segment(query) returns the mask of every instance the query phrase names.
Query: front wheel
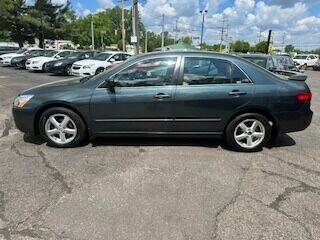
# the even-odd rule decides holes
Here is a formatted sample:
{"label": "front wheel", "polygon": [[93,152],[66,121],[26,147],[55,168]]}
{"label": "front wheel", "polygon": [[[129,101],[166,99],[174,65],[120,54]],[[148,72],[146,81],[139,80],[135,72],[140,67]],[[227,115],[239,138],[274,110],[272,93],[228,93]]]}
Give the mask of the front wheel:
{"label": "front wheel", "polygon": [[236,150],[246,152],[253,152],[261,150],[263,146],[265,146],[269,141],[271,137],[272,129],[267,118],[260,114],[249,113],[247,114],[243,114],[237,117],[229,123],[226,129],[225,133],[227,142],[230,146]]}
{"label": "front wheel", "polygon": [[96,71],[95,75],[97,75],[103,72],[104,72],[104,68],[98,68]]}
{"label": "front wheel", "polygon": [[51,146],[55,147],[62,148],[74,147],[78,145],[84,140],[86,131],[86,127],[84,122],[80,116],[74,112],[68,109],[60,107],[54,107],[44,112],[40,118],[39,125],[40,134],[43,139]]}

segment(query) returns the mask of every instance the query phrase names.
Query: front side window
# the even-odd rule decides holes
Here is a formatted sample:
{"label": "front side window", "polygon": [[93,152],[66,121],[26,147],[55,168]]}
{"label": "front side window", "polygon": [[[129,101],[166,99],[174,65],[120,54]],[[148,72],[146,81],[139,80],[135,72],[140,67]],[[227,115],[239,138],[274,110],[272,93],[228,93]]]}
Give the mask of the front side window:
{"label": "front side window", "polygon": [[152,86],[162,86],[173,85],[172,80],[177,59],[177,58],[173,57],[165,58],[150,59],[144,60],[133,65],[122,71],[116,75],[113,78],[117,85],[121,87],[129,87]]}
{"label": "front side window", "polygon": [[183,81],[183,85],[192,85],[215,84],[236,84],[250,81],[246,77],[241,70],[232,63],[228,61],[210,58],[206,58],[187,57],[185,60]]}
{"label": "front side window", "polygon": [[64,51],[64,52],[59,53],[57,57],[59,57],[63,58],[71,54],[73,52],[68,51]]}

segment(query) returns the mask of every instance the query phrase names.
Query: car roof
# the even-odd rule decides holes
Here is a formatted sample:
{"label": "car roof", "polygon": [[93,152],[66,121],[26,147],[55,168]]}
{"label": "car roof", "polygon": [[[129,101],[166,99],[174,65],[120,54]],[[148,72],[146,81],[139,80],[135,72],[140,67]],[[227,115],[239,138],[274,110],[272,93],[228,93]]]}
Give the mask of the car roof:
{"label": "car roof", "polygon": [[245,57],[243,58],[248,57],[264,58],[268,58],[272,56],[273,55],[267,54],[263,54],[255,53],[253,54],[239,54],[240,57]]}

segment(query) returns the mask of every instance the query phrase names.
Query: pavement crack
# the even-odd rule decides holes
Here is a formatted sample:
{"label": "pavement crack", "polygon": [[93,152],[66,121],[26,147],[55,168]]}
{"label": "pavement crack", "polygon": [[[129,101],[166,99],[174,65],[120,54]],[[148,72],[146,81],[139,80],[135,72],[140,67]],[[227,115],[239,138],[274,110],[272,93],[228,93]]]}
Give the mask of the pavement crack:
{"label": "pavement crack", "polygon": [[309,228],[302,222],[295,217],[289,214],[282,210],[281,210],[279,206],[273,206],[272,203],[268,205],[266,204],[262,201],[253,197],[253,196],[246,194],[243,195],[249,198],[266,207],[270,208],[283,215],[292,221],[295,222],[301,226],[305,231],[308,235],[308,238],[311,240],[313,240],[313,237],[311,232]]}
{"label": "pavement crack", "polygon": [[31,155],[27,155],[21,152],[17,146],[16,145],[18,142],[14,143],[11,145],[11,151],[12,151],[19,156],[27,158],[34,158],[39,156]]}
{"label": "pavement crack", "polygon": [[41,150],[38,150],[38,153],[42,160],[42,161],[46,168],[48,168],[51,172],[54,179],[60,182],[62,186],[64,191],[68,193],[71,193],[72,191],[72,189],[68,184],[65,179],[65,178],[57,168],[53,166],[52,165],[48,160],[45,155]]}
{"label": "pavement crack", "polygon": [[298,164],[287,161],[279,157],[273,156],[264,152],[262,152],[262,154],[275,159],[280,161],[288,165],[300,170],[304,171],[308,173],[314,174],[320,177],[320,173],[319,171],[310,169]]}
{"label": "pavement crack", "polygon": [[4,122],[4,128],[1,136],[0,137],[0,138],[7,137],[9,135],[11,128],[12,130],[13,124],[13,119],[11,118],[9,119],[5,119]]}

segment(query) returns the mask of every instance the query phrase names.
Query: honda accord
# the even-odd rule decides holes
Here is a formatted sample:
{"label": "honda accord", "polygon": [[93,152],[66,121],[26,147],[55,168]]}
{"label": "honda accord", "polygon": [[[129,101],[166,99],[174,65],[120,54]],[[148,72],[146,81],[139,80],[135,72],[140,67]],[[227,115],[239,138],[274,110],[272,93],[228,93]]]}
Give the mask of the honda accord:
{"label": "honda accord", "polygon": [[295,81],[280,77],[244,59],[235,56],[215,53],[191,51],[192,52],[172,52],[144,54],[131,58],[123,63],[99,75],[78,79],[66,80],[39,86],[21,93],[15,100],[13,106],[13,114],[16,125],[22,132],[40,135],[50,145],[56,147],[75,147],[86,138],[125,136],[166,136],[223,137],[230,146],[239,151],[258,151],[274,136],[280,133],[302,131],[310,125],[313,113],[310,108],[312,95],[305,81]]}

